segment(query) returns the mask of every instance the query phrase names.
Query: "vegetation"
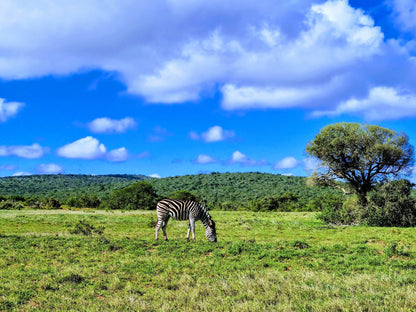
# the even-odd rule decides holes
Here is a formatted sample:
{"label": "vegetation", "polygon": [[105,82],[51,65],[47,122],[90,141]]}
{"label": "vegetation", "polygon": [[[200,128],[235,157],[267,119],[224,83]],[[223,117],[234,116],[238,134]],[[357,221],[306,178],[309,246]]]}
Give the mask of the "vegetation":
{"label": "vegetation", "polygon": [[396,178],[402,174],[410,172],[413,164],[413,148],[410,144],[408,138],[405,134],[377,126],[371,125],[362,126],[356,123],[336,123],[323,128],[313,141],[308,144],[306,149],[309,154],[319,159],[327,170],[318,177],[325,181],[332,181],[338,179],[346,180],[359,197],[360,201],[364,206],[367,202],[367,195],[374,187],[379,182],[385,181],[392,178]]}
{"label": "vegetation", "polygon": [[105,175],[101,176],[91,175],[38,175],[11,177],[6,177],[0,178],[0,196],[19,196],[23,198],[38,198],[42,199],[49,198],[54,198],[61,201],[65,201],[70,198],[79,198],[85,195],[95,194],[100,198],[107,196],[114,190],[127,186],[135,181],[150,180],[151,178],[141,175]]}
{"label": "vegetation", "polygon": [[112,209],[137,210],[138,209],[146,210],[150,210],[155,209],[158,197],[155,191],[152,186],[148,182],[143,181],[132,184],[124,188],[117,190],[113,192],[105,203],[107,208]]}
{"label": "vegetation", "polygon": [[[133,209],[134,205],[128,206],[128,201],[120,198],[133,190],[127,188],[138,181],[145,181],[153,187],[153,194],[157,199],[165,197],[180,199],[192,199],[204,202],[208,209],[233,210],[243,210],[313,211],[320,209],[319,200],[330,194],[339,193],[338,190],[316,186],[308,187],[305,183],[305,178],[299,177],[257,173],[214,173],[173,177],[161,179],[146,179],[141,176],[103,176],[49,175],[0,178],[0,185],[1,195],[6,199],[11,199],[17,196],[29,207],[37,209],[45,209],[50,207],[53,200],[58,201],[60,205],[78,208],[97,208],[122,209],[126,210]],[[151,209],[152,200],[145,209]]]}
{"label": "vegetation", "polygon": [[[157,193],[163,196],[169,196],[179,191],[184,190],[190,192],[200,199],[207,205],[209,209],[230,210],[251,210],[256,211],[263,210],[263,203],[269,202],[267,210],[288,211],[313,211],[317,209],[314,205],[316,200],[329,194],[340,193],[340,191],[332,188],[327,188],[318,186],[310,187],[306,186],[306,179],[302,177],[277,175],[263,173],[253,172],[251,173],[219,173],[179,176],[153,180],[149,181],[154,187]],[[270,205],[271,201],[275,203]]]}
{"label": "vegetation", "polygon": [[204,240],[204,227],[197,222],[197,241],[187,243],[184,236],[186,223],[175,221],[170,222],[171,241],[154,243],[154,223],[156,216],[154,211],[112,212],[84,210],[76,211],[61,210],[0,210],[0,311],[187,311],[414,311],[416,307],[415,289],[416,277],[412,270],[416,267],[416,233],[414,228],[387,228],[360,226],[352,227],[332,227],[316,219],[314,213],[244,212],[212,211],[212,215],[218,226],[218,243],[214,244]]}

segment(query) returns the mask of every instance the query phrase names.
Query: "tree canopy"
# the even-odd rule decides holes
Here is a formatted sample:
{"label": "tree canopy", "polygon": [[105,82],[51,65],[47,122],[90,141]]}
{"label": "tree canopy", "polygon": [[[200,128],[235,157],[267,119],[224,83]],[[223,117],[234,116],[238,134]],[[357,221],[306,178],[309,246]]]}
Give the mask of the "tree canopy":
{"label": "tree canopy", "polygon": [[367,193],[372,189],[377,182],[388,180],[409,173],[414,162],[413,153],[413,148],[410,143],[406,134],[397,132],[389,129],[374,125],[361,125],[357,123],[337,123],[325,127],[316,135],[315,139],[307,145],[306,150],[311,156],[315,157],[321,161],[324,169],[318,176],[324,180],[332,180],[339,179],[347,181],[359,197],[361,201],[366,202]]}

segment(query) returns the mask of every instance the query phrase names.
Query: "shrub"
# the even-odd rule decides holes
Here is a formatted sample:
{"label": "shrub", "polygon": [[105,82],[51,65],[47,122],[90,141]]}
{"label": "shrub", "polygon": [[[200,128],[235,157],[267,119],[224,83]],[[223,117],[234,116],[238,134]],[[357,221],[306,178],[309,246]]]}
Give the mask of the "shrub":
{"label": "shrub", "polygon": [[322,211],[317,217],[327,223],[339,225],[345,225],[358,224],[360,216],[359,210],[358,199],[355,195],[350,196],[346,198],[342,195],[330,194],[322,197],[320,202],[321,210]]}
{"label": "shrub", "polygon": [[269,196],[259,199],[252,201],[250,205],[250,210],[255,211],[296,211],[300,209],[300,206],[298,202],[298,197],[294,194],[290,193],[286,193],[279,196]]}
{"label": "shrub", "polygon": [[186,190],[180,190],[173,192],[168,195],[168,198],[180,200],[188,200],[201,202],[202,200],[200,197]]}
{"label": "shrub", "polygon": [[61,204],[57,199],[53,198],[49,198],[47,205],[50,208],[55,209],[59,209],[61,208]]}
{"label": "shrub", "polygon": [[151,185],[147,182],[142,181],[142,182],[133,183],[133,184],[125,188],[112,192],[104,205],[109,209],[115,209],[134,210],[139,209],[148,210],[155,209],[158,197],[155,191]]}
{"label": "shrub", "polygon": [[24,208],[24,205],[20,202],[18,202],[11,200],[0,201],[0,210],[20,210]]}
{"label": "shrub", "polygon": [[94,233],[101,235],[104,231],[104,226],[99,226],[97,227],[84,220],[79,220],[70,231],[71,234],[81,234],[87,236],[91,235]]}
{"label": "shrub", "polygon": [[78,197],[76,196],[70,198],[66,201],[67,205],[71,207],[82,208],[96,208],[100,206],[101,205],[101,201],[100,200],[96,194],[84,194]]}
{"label": "shrub", "polygon": [[416,225],[416,201],[411,195],[413,184],[407,180],[395,180],[379,186],[378,189],[372,192],[369,197],[369,203],[364,211],[363,218],[368,225],[377,226],[391,226],[408,227]]}

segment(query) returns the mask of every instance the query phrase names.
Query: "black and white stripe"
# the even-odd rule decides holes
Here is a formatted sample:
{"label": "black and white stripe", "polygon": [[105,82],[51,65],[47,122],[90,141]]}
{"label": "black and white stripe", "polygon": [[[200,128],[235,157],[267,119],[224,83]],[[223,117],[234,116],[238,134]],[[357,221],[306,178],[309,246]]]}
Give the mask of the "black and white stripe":
{"label": "black and white stripe", "polygon": [[188,201],[168,199],[165,199],[158,202],[156,207],[158,219],[157,221],[155,239],[158,240],[158,233],[161,226],[162,228],[165,240],[167,240],[166,232],[166,228],[169,218],[171,217],[178,220],[189,220],[189,225],[186,239],[189,240],[190,231],[192,230],[193,239],[195,240],[195,221],[201,220],[206,230],[205,234],[209,241],[213,242],[217,242],[215,223],[205,208],[202,204],[194,201]]}

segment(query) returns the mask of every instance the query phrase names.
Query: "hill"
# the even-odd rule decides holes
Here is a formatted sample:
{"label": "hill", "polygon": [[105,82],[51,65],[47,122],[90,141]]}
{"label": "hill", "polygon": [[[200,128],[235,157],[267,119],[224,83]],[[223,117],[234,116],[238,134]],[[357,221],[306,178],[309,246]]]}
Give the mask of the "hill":
{"label": "hill", "polygon": [[257,200],[269,197],[283,197],[291,198],[297,201],[301,204],[305,204],[325,193],[335,193],[339,191],[330,188],[314,187],[310,187],[306,185],[306,178],[295,176],[288,176],[255,172],[249,173],[219,173],[179,176],[153,180],[149,181],[154,187],[159,194],[168,195],[180,190],[186,190],[195,194],[209,204],[216,206],[221,203],[230,203],[234,202],[241,203]]}
{"label": "hill", "polygon": [[143,175],[65,175],[59,174],[57,175],[37,175],[13,177],[8,177],[0,178],[0,195],[6,196],[16,195],[26,197],[38,197],[42,198],[47,197],[53,197],[60,200],[64,200],[74,196],[80,196],[84,194],[95,194],[99,197],[105,197],[115,189],[122,188],[130,184],[135,181],[148,180],[152,179]]}
{"label": "hill", "polygon": [[17,195],[27,198],[31,197],[46,198],[52,197],[65,202],[68,198],[94,194],[104,200],[113,190],[125,187],[136,181],[147,181],[153,186],[160,197],[168,197],[180,190],[192,192],[213,208],[227,209],[226,206],[256,201],[266,198],[278,197],[282,200],[288,199],[296,202],[303,206],[325,193],[332,193],[337,192],[332,189],[306,186],[305,178],[301,177],[253,172],[251,173],[216,173],[180,176],[156,179],[141,175],[103,175],[99,176],[85,175],[40,175],[0,178],[0,195],[5,196]]}

